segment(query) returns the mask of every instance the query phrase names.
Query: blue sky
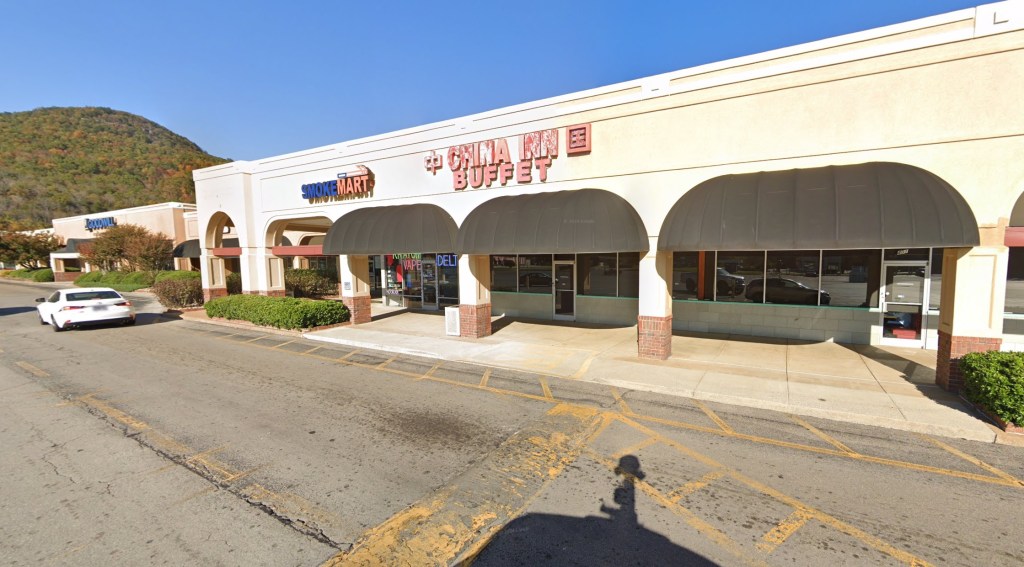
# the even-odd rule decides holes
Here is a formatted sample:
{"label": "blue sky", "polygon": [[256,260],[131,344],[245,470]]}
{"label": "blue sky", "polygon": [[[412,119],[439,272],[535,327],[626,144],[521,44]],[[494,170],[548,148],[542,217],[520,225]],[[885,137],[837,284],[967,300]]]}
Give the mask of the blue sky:
{"label": "blue sky", "polygon": [[144,116],[190,139],[210,153],[232,159],[256,159],[451,118],[965,8],[982,2],[962,0],[683,0],[658,2],[560,1],[335,1],[240,2],[220,1],[0,1],[0,113],[50,106],[104,106]]}

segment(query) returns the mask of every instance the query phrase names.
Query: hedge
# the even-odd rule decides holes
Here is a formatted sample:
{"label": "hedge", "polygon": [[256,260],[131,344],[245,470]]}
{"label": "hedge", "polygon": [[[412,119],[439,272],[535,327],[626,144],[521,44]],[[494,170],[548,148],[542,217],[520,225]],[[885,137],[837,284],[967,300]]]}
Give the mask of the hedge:
{"label": "hedge", "polygon": [[242,283],[240,273],[228,273],[225,279],[226,289],[229,294],[242,294]]}
{"label": "hedge", "polygon": [[1018,425],[1024,425],[1024,353],[991,351],[983,353],[970,353],[963,356],[959,363],[965,381],[964,394],[969,400],[985,407],[1005,421]]}
{"label": "hedge", "polygon": [[102,286],[125,292],[135,291],[139,289],[152,287],[154,275],[150,272],[132,272],[112,271],[108,272],[92,271],[75,278],[74,284],[80,287],[93,287]]}
{"label": "hedge", "polygon": [[154,283],[159,283],[168,280],[201,280],[201,275],[199,271],[162,271],[157,274]]}
{"label": "hedge", "polygon": [[168,277],[161,280],[158,275],[158,280],[152,287],[153,292],[164,307],[173,308],[181,308],[197,306],[203,304],[203,292],[200,277]]}
{"label": "hedge", "polygon": [[321,298],[327,296],[338,295],[338,283],[329,272],[307,269],[287,269],[285,273],[285,288],[292,291],[295,297]]}
{"label": "hedge", "polygon": [[43,268],[39,269],[19,269],[4,273],[6,277],[30,280],[36,282],[54,282],[54,277],[52,269],[48,268]]}
{"label": "hedge", "polygon": [[272,297],[253,295],[235,295],[213,299],[205,304],[207,316],[249,321],[257,325],[289,329],[308,328],[342,323],[349,320],[349,312],[342,303],[333,301],[323,301],[284,297]]}

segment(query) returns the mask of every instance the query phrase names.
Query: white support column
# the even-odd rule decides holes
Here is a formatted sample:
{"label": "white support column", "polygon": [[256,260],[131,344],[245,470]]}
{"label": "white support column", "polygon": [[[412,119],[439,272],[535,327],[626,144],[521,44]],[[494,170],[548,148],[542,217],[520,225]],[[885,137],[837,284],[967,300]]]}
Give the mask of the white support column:
{"label": "white support column", "polygon": [[343,302],[349,310],[351,324],[369,323],[372,319],[369,277],[369,258],[365,255],[341,255],[339,259],[339,283],[340,293]]}
{"label": "white support column", "polygon": [[479,338],[491,335],[491,286],[490,257],[486,255],[460,255],[458,260],[459,264],[458,269],[460,304],[459,308],[460,316],[460,335],[464,337]]}
{"label": "white support column", "polygon": [[657,235],[649,238],[649,251],[641,258],[639,268],[639,284],[640,288],[638,326],[638,357],[643,358],[666,359],[671,356],[672,322],[671,284],[672,278],[672,251],[657,251],[658,240]]}
{"label": "white support column", "polygon": [[959,391],[963,385],[963,378],[959,369],[959,359],[967,353],[1001,349],[1008,257],[1008,248],[1004,246],[980,246],[972,248],[945,248],[943,262],[936,378],[936,383],[950,391]]}

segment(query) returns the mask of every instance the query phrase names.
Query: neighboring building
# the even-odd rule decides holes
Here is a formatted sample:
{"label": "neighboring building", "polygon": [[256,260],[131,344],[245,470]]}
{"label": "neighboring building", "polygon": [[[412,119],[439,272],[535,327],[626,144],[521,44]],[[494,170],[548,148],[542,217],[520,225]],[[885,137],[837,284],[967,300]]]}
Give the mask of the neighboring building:
{"label": "neighboring building", "polygon": [[[283,295],[286,257],[317,257],[339,267],[340,292],[356,323],[369,321],[370,298],[378,290],[388,302],[423,308],[459,305],[462,336],[487,336],[492,314],[637,326],[640,357],[669,357],[673,330],[938,348],[938,382],[955,391],[961,385],[955,361],[962,353],[1024,342],[1024,257],[1006,246],[1024,246],[1024,112],[1024,7],[1013,0],[984,6],[272,158],[195,170],[203,284],[207,297],[224,295],[227,270],[240,271],[244,293]],[[303,231],[305,239],[284,243],[288,231]],[[237,243],[223,238],[229,226],[237,232]]]}
{"label": "neighboring building", "polygon": [[[196,204],[169,202],[157,204],[57,219],[52,220],[54,234],[64,240],[65,246],[51,254],[51,265],[54,271],[55,281],[72,281],[84,272],[89,272],[92,268],[82,257],[82,247],[87,246],[96,236],[112,226],[131,224],[141,226],[156,234],[163,234],[177,246],[188,240],[186,229],[186,216],[192,214],[192,228],[195,233]],[[191,270],[188,258],[175,257],[174,269]]]}

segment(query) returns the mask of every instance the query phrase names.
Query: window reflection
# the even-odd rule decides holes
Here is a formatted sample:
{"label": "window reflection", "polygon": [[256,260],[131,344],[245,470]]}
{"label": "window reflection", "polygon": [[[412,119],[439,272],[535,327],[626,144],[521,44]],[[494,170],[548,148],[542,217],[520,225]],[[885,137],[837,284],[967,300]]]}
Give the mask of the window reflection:
{"label": "window reflection", "polygon": [[617,296],[617,258],[615,252],[606,254],[581,254],[577,256],[577,291],[578,295],[602,296]]}
{"label": "window reflection", "polygon": [[875,249],[869,250],[823,250],[820,274],[821,288],[828,290],[830,297],[830,305],[846,307],[878,307],[881,260],[881,250]]}
{"label": "window reflection", "polygon": [[513,292],[517,291],[517,269],[516,256],[491,256],[491,287],[492,291],[500,291]]}
{"label": "window reflection", "polygon": [[731,302],[747,302],[751,301],[745,294],[746,285],[750,280],[763,278],[765,253],[749,251],[723,251],[717,253],[716,267],[714,288],[716,301]]}
{"label": "window reflection", "polygon": [[618,253],[618,297],[639,298],[639,269],[640,255],[637,251],[633,253]]}
{"label": "window reflection", "polygon": [[1009,249],[1004,311],[1008,313],[1019,314],[1024,314],[1024,248],[1018,247],[1012,247]]}
{"label": "window reflection", "polygon": [[522,255],[518,257],[518,275],[519,293],[537,293],[552,294],[552,255]]}

